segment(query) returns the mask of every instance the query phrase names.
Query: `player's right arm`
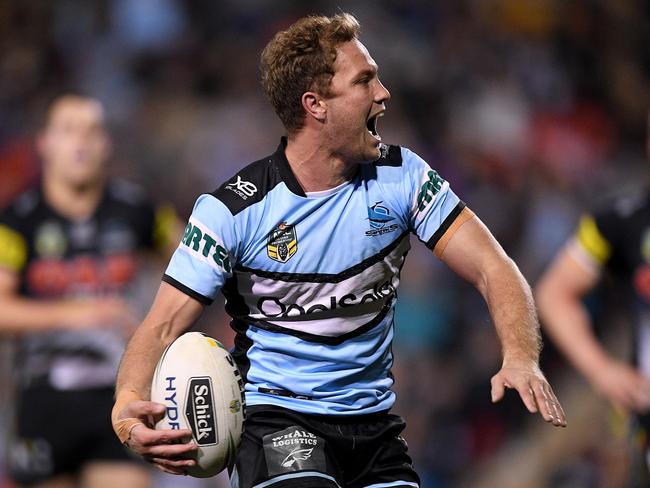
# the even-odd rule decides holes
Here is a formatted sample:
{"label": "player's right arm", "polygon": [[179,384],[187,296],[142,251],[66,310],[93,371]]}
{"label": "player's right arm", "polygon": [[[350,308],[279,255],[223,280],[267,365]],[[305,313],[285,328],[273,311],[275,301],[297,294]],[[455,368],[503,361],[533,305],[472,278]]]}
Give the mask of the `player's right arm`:
{"label": "player's right arm", "polygon": [[186,457],[198,448],[191,440],[191,430],[154,430],[153,426],[165,413],[164,405],[150,402],[150,387],[156,365],[166,347],[189,328],[198,318],[204,306],[210,303],[218,291],[232,274],[238,252],[240,241],[233,217],[228,208],[214,196],[205,194],[198,199],[179,245],[172,257],[155,300],[148,314],[128,344],[119,369],[116,388],[116,400],[112,413],[113,427],[120,440],[134,451],[153,463],[162,470],[174,474],[183,474],[183,468],[196,463]]}
{"label": "player's right arm", "polygon": [[595,335],[591,319],[582,299],[599,283],[603,267],[609,257],[608,242],[600,233],[592,218],[583,218],[576,238],[572,239],[556,257],[537,285],[536,290],[536,297],[543,328],[558,348],[577,369],[585,376],[595,389],[616,405],[635,411],[647,411],[650,407],[650,381],[629,365],[614,358],[603,346]]}
{"label": "player's right arm", "polygon": [[165,406],[145,400],[150,398],[150,386],[156,365],[166,347],[185,331],[199,316],[204,308],[202,304],[170,285],[163,282],[148,314],[131,339],[123,356],[117,377],[116,392],[116,399],[112,414],[113,427],[121,441],[134,451],[164,471],[174,474],[182,474],[184,467],[194,465],[196,461],[182,458],[198,448],[191,440],[191,430],[154,430],[153,425],[165,415]]}

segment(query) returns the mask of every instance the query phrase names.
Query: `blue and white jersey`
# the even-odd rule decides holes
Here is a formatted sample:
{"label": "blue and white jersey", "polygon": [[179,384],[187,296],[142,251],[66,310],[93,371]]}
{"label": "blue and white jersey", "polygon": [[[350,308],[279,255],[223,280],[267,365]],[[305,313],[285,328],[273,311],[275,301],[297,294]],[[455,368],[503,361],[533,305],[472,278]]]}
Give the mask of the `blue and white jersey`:
{"label": "blue and white jersey", "polygon": [[162,279],[202,303],[209,304],[220,289],[226,298],[226,309],[233,319],[231,323],[236,332],[234,355],[245,381],[247,405],[270,404],[305,413],[336,415],[365,414],[388,409],[394,404],[391,348],[396,291],[412,233],[439,255],[452,234],[471,214],[447,184],[426,162],[409,150],[395,146],[384,146],[382,159],[360,166],[354,179],[328,191],[304,194],[285,157],[286,139],[274,154],[249,165],[213,193],[198,197],[183,238]]}

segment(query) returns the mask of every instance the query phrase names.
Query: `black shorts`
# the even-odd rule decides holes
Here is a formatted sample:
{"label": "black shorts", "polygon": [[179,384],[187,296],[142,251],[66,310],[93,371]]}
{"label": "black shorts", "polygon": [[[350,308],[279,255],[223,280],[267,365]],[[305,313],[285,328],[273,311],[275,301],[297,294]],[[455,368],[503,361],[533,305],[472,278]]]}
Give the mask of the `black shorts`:
{"label": "black shorts", "polygon": [[113,401],[113,388],[67,392],[39,386],[18,392],[15,415],[16,420],[12,439],[8,447],[9,458],[8,462],[10,474],[13,480],[23,485],[34,484],[62,474],[77,474],[82,466],[92,461],[126,462],[146,464],[132,455],[118,440],[112,429],[110,418]]}
{"label": "black shorts", "polygon": [[352,416],[341,418],[337,416],[308,415],[273,406],[253,406],[248,408],[244,431],[235,470],[232,474],[234,487],[243,488],[286,488],[290,487],[313,488],[338,487],[342,488],[391,487],[419,487],[419,478],[412,466],[405,441],[400,435],[405,426],[404,421],[398,416],[385,412],[363,416]]}
{"label": "black shorts", "polygon": [[628,439],[630,445],[629,454],[629,480],[626,486],[629,488],[641,488],[650,486],[650,415],[646,414],[637,416],[632,415],[629,419]]}

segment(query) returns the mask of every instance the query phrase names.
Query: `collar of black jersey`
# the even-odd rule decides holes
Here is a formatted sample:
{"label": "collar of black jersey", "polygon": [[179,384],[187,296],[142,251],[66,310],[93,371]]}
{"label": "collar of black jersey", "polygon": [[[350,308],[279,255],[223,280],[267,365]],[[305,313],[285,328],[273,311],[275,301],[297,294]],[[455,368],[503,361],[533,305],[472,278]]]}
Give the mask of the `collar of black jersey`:
{"label": "collar of black jersey", "polygon": [[[282,136],[280,143],[275,153],[271,155],[271,159],[278,170],[280,176],[287,186],[290,191],[297,195],[305,197],[306,195],[293,172],[286,156],[286,149],[288,140],[286,136]],[[381,157],[372,164],[378,165],[397,165],[401,164],[401,155],[399,147],[382,145]]]}
{"label": "collar of black jersey", "polygon": [[298,181],[291,168],[285,153],[288,141],[286,136],[283,136],[275,153],[271,157],[271,158],[279,172],[281,178],[287,186],[290,191],[299,196],[306,197],[305,193]]}

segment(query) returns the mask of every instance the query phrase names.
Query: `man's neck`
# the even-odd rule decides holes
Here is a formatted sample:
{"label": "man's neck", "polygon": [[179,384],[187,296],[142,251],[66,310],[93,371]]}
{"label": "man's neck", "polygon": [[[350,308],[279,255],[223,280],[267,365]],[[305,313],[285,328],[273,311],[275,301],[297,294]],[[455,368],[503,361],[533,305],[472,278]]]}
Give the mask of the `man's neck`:
{"label": "man's neck", "polygon": [[302,134],[288,138],[285,153],[289,164],[295,176],[305,193],[327,190],[338,186],[352,179],[358,164],[345,162],[342,158],[335,156],[324,144],[309,140],[308,136]]}
{"label": "man's neck", "polygon": [[46,202],[60,214],[65,217],[72,220],[84,220],[90,218],[96,209],[101,199],[104,189],[104,185],[102,180],[85,185],[71,185],[57,178],[46,175],[44,175],[43,182],[43,190]]}

